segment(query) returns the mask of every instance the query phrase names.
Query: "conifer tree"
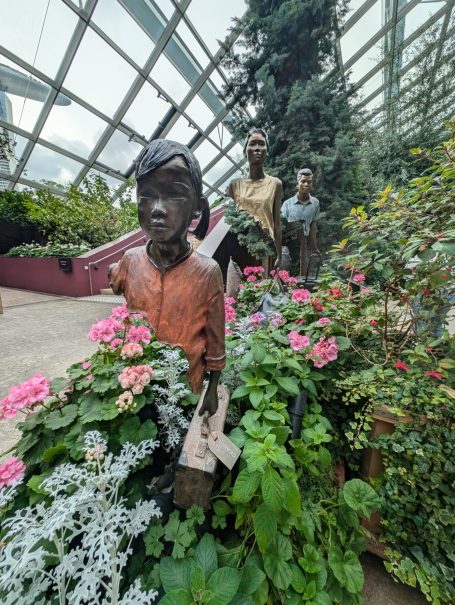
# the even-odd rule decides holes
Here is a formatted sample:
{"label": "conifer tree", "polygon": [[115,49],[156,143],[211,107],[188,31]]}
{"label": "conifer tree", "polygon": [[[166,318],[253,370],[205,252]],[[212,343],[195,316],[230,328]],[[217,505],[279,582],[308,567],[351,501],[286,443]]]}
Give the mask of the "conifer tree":
{"label": "conifer tree", "polygon": [[250,122],[239,117],[235,124],[236,133],[243,136],[251,125],[264,127],[269,132],[270,145],[267,170],[283,181],[285,199],[296,193],[296,173],[301,167],[310,167],[315,174],[314,194],[320,199],[322,211],[319,242],[325,247],[339,240],[341,219],[359,199],[361,191],[358,169],[357,146],[349,102],[349,93],[337,65],[336,38],[339,32],[338,19],[345,13],[345,5],[333,0],[249,0],[247,12],[241,21],[243,32],[241,39],[229,56],[226,63],[232,80],[224,92],[235,113],[236,106],[254,105],[257,111],[255,118]]}

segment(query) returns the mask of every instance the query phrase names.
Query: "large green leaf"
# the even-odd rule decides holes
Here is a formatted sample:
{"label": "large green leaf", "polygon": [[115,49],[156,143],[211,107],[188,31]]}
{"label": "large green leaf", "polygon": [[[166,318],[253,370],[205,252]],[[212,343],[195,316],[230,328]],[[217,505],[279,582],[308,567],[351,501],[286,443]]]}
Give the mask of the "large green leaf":
{"label": "large green leaf", "polygon": [[111,397],[109,400],[103,401],[101,409],[101,416],[103,420],[112,420],[120,414],[120,410],[116,405],[117,397]]}
{"label": "large green leaf", "polygon": [[265,551],[274,537],[277,530],[277,521],[275,516],[269,508],[264,503],[258,507],[253,516],[253,520],[256,540],[261,552]]}
{"label": "large green leaf", "polygon": [[306,572],[311,574],[319,572],[323,566],[323,562],[322,557],[320,552],[314,545],[310,544],[306,544],[303,548],[303,552],[304,556],[298,559],[299,564]]}
{"label": "large green leaf", "polygon": [[222,567],[214,572],[207,582],[207,591],[211,593],[211,597],[206,601],[206,605],[227,605],[237,593],[240,582],[240,574],[237,569],[226,567]]}
{"label": "large green leaf", "polygon": [[288,394],[297,396],[300,392],[299,383],[294,379],[290,377],[280,377],[278,376],[274,378],[281,388]]}
{"label": "large green leaf", "polygon": [[158,605],[193,605],[194,601],[191,595],[188,591],[182,589],[178,589],[172,591],[167,594],[160,600]]}
{"label": "large green leaf", "polygon": [[291,566],[286,562],[292,557],[292,546],[290,540],[284,537],[281,533],[277,532],[274,539],[267,550],[263,553],[264,570],[277,589],[286,590],[291,583],[292,575]]}
{"label": "large green leaf", "polygon": [[232,498],[235,502],[244,503],[249,502],[254,495],[261,481],[261,476],[259,472],[251,473],[246,469],[243,469],[239,474],[236,480],[233,491]]}
{"label": "large green leaf", "polygon": [[94,421],[102,420],[102,412],[101,407],[102,403],[100,398],[94,393],[88,393],[80,397],[79,415],[83,424]]}
{"label": "large green leaf", "polygon": [[190,590],[190,564],[189,560],[185,559],[176,560],[170,557],[165,557],[160,562],[160,576],[161,582],[166,592],[170,592],[179,589]]}
{"label": "large green leaf", "polygon": [[205,589],[205,578],[204,571],[201,566],[191,560],[190,575],[190,582],[191,592],[195,600],[199,600],[203,593]]}
{"label": "large green leaf", "polygon": [[283,485],[282,480],[278,472],[270,466],[266,468],[262,477],[261,486],[263,496],[265,504],[273,511],[279,512],[283,504],[283,500],[284,496],[283,491]]}
{"label": "large green leaf", "polygon": [[195,550],[194,559],[200,566],[204,572],[205,581],[212,575],[217,568],[218,564],[216,547],[214,538],[210,533],[206,533],[199,542]]}
{"label": "large green leaf", "polygon": [[78,406],[74,404],[69,404],[60,409],[50,412],[48,416],[44,420],[44,425],[48,428],[54,430],[67,426],[73,422],[77,415],[78,411]]}
{"label": "large green leaf", "polygon": [[343,586],[352,594],[360,593],[363,587],[364,577],[362,568],[359,560],[356,554],[352,551],[346,551],[344,554],[339,547],[333,547],[329,552],[328,561],[330,567],[336,578],[340,583]]}
{"label": "large green leaf", "polygon": [[295,479],[283,478],[284,492],[284,506],[287,511],[296,516],[299,516],[301,512],[301,500],[300,491],[297,483]]}
{"label": "large green leaf", "polygon": [[250,595],[256,591],[260,586],[266,577],[265,573],[261,569],[255,565],[251,564],[246,564],[243,568],[241,574],[241,578],[238,590],[240,594],[241,593],[245,595]]}
{"label": "large green leaf", "polygon": [[380,501],[378,496],[371,486],[365,482],[359,479],[353,479],[346,482],[342,491],[343,498],[350,508],[359,512],[363,517],[368,517],[380,508]]}

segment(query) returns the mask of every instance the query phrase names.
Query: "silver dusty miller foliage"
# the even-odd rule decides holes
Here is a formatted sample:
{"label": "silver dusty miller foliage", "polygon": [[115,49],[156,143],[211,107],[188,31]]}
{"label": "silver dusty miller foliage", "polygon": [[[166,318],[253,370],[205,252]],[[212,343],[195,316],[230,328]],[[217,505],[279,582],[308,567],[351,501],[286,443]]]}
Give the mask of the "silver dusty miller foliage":
{"label": "silver dusty miller foliage", "polygon": [[[3,523],[5,533],[0,551],[0,602],[4,605],[113,605],[151,605],[157,596],[156,591],[142,592],[139,580],[135,581],[124,595],[120,596],[122,573],[132,552],[131,540],[144,531],[153,517],[160,517],[161,513],[154,501],[139,501],[133,509],[127,509],[119,490],[133,468],[146,456],[152,453],[158,445],[158,441],[146,440],[136,446],[126,442],[116,458],[106,451],[106,442],[98,431],[85,434],[86,461],[80,465],[62,464],[40,485],[51,497],[51,504],[40,503],[17,511]],[[50,560],[56,562],[55,567],[49,567]]]}
{"label": "silver dusty miller foliage", "polygon": [[160,379],[167,385],[164,387],[158,384],[153,384],[153,389],[156,394],[155,404],[158,412],[158,423],[161,427],[160,431],[164,439],[164,446],[167,451],[171,451],[181,445],[182,442],[190,423],[183,413],[183,409],[179,406],[179,402],[191,392],[187,385],[179,380],[181,375],[185,373],[188,368],[188,364],[187,360],[181,357],[179,351],[164,349],[162,353],[162,359],[159,366],[154,362],[154,379]]}

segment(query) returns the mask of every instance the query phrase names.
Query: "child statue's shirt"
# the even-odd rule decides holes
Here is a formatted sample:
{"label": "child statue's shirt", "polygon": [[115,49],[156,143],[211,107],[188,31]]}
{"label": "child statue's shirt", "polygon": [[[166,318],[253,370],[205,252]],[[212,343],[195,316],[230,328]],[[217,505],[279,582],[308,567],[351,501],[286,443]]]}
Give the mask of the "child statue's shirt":
{"label": "child statue's shirt", "polygon": [[137,247],[127,251],[120,262],[110,268],[110,285],[116,293],[124,293],[129,310],[142,312],[154,331],[159,341],[182,349],[186,355],[189,365],[187,376],[193,392],[197,393],[201,391],[205,370],[218,371],[225,367],[225,336],[224,289],[221,271],[217,262],[192,250],[175,264],[162,271],[156,267],[148,255],[146,247]]}

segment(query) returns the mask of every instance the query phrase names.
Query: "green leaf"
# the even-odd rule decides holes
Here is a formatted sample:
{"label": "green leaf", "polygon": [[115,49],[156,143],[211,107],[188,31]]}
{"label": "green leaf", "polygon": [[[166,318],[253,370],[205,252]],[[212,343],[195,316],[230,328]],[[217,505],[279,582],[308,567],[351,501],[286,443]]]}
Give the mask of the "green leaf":
{"label": "green leaf", "polygon": [[225,500],[218,500],[213,503],[213,507],[215,512],[218,516],[226,516],[231,513],[233,512],[233,510]]}
{"label": "green leaf", "polygon": [[236,569],[228,567],[222,567],[214,572],[207,583],[207,591],[211,592],[211,597],[206,601],[206,605],[227,605],[237,593],[240,582],[240,574]]}
{"label": "green leaf", "polygon": [[241,578],[238,590],[240,594],[241,593],[245,595],[250,595],[256,591],[259,588],[266,577],[265,573],[258,567],[255,565],[247,563],[243,568],[241,574]]}
{"label": "green leaf", "polygon": [[297,565],[293,564],[291,565],[292,577],[291,584],[294,589],[297,593],[302,594],[306,587],[306,582],[305,577],[301,569]]}
{"label": "green leaf", "polygon": [[320,592],[316,594],[311,602],[311,605],[331,605],[334,603],[328,594],[328,593],[324,592]]}
{"label": "green leaf", "polygon": [[346,482],[342,491],[343,498],[349,507],[358,512],[364,517],[368,517],[380,508],[380,501],[378,496],[371,486],[365,482],[359,479],[353,479]]}
{"label": "green leaf", "polygon": [[248,395],[251,389],[251,387],[246,385],[240,385],[235,389],[231,395],[231,399],[234,399],[244,397]]}
{"label": "green leaf", "polygon": [[48,463],[52,463],[58,458],[68,453],[67,447],[63,444],[58,444],[46,450],[43,454],[43,460]]}
{"label": "green leaf", "polygon": [[248,438],[246,434],[240,427],[235,427],[229,434],[229,438],[240,448],[242,448],[245,444]]}
{"label": "green leaf", "polygon": [[146,547],[146,552],[147,556],[159,557],[164,549],[164,546],[160,540],[164,535],[164,527],[160,524],[155,525],[151,525],[143,536],[144,543]]}
{"label": "green leaf", "polygon": [[286,393],[297,396],[300,392],[299,385],[298,387],[298,382],[294,379],[290,377],[282,377],[276,376],[275,379],[279,385]]}
{"label": "green leaf", "polygon": [[265,504],[261,504],[254,513],[253,520],[255,535],[259,549],[262,553],[265,551],[275,536],[277,529],[277,521],[275,516]]}
{"label": "green leaf", "polygon": [[34,475],[28,480],[27,485],[33,492],[40,494],[46,494],[47,492],[43,489],[40,487],[42,482],[49,476],[49,472],[46,472],[38,475]]}
{"label": "green leaf", "polygon": [[103,401],[101,408],[101,418],[104,420],[110,420],[116,418],[120,414],[120,410],[115,403],[118,397],[112,397],[106,401]]}
{"label": "green leaf", "polygon": [[67,379],[63,377],[58,377],[54,379],[53,379],[50,386],[52,394],[53,393],[58,393],[65,390],[69,388]]}
{"label": "green leaf", "polygon": [[262,477],[261,486],[263,496],[265,504],[273,511],[279,512],[283,504],[283,484],[280,475],[270,466],[266,468]]}
{"label": "green leaf", "polygon": [[44,420],[44,427],[54,430],[67,426],[73,422],[77,415],[78,411],[78,406],[74,404],[69,404],[60,409],[52,411],[48,415]]}
{"label": "green leaf", "polygon": [[273,421],[277,421],[281,423],[284,423],[284,419],[283,415],[273,410],[266,410],[263,412],[263,416],[268,420]]}
{"label": "green leaf", "polygon": [[204,573],[205,580],[207,580],[214,572],[217,568],[218,564],[217,554],[214,537],[208,533],[206,533],[199,542],[195,550],[194,559],[197,564],[201,567]]}
{"label": "green leaf", "polygon": [[319,550],[315,546],[311,544],[306,544],[303,549],[304,556],[298,559],[299,565],[308,573],[317,573],[323,568],[323,564],[322,557]]}
{"label": "green leaf", "polygon": [[190,590],[190,563],[188,559],[176,560],[170,557],[165,557],[160,562],[160,577],[163,587],[166,592],[170,592],[177,589]]}
{"label": "green leaf", "polygon": [[250,391],[249,396],[250,401],[253,407],[256,408],[259,406],[263,399],[263,393],[261,389],[255,388]]}
{"label": "green leaf", "polygon": [[331,464],[332,458],[329,450],[323,446],[320,446],[319,450],[318,451],[318,456],[319,462],[321,466],[323,469],[328,468]]}
{"label": "green leaf", "polygon": [[337,336],[336,339],[337,344],[340,351],[348,350],[349,349],[351,345],[351,341],[348,337],[342,336]]}
{"label": "green leaf", "polygon": [[158,605],[193,605],[194,601],[191,595],[188,591],[181,589],[176,589],[178,590],[173,590],[167,594],[160,600]]}
{"label": "green leaf", "polygon": [[205,578],[204,571],[201,566],[191,560],[190,577],[190,581],[191,593],[196,600],[205,589]]}
{"label": "green leaf", "polygon": [[261,481],[261,474],[257,472],[252,474],[251,475],[247,469],[243,469],[239,474],[234,485],[232,498],[235,502],[244,503],[249,502],[254,495]]}
{"label": "green leaf", "polygon": [[314,542],[314,537],[315,527],[312,515],[309,511],[303,511],[300,520],[300,525],[303,532],[307,541],[311,544]]}
{"label": "green leaf", "polygon": [[328,561],[330,567],[336,578],[340,583],[344,587],[352,594],[360,593],[363,587],[364,577],[362,567],[356,554],[352,551],[346,551],[344,554],[339,547],[333,547],[329,552]]}
{"label": "green leaf", "polygon": [[301,512],[301,499],[300,492],[299,488],[295,479],[286,479],[282,479],[284,487],[284,506],[287,511],[296,516],[299,516]]}
{"label": "green leaf", "polygon": [[79,400],[80,401],[79,410],[79,415],[83,424],[91,422],[96,421],[102,420],[102,412],[101,407],[102,403],[100,398],[94,393],[89,393],[81,396]]}
{"label": "green leaf", "polygon": [[267,550],[263,554],[264,570],[277,589],[285,590],[289,587],[292,577],[291,566],[286,562],[292,557],[292,545],[288,539],[278,532]]}

